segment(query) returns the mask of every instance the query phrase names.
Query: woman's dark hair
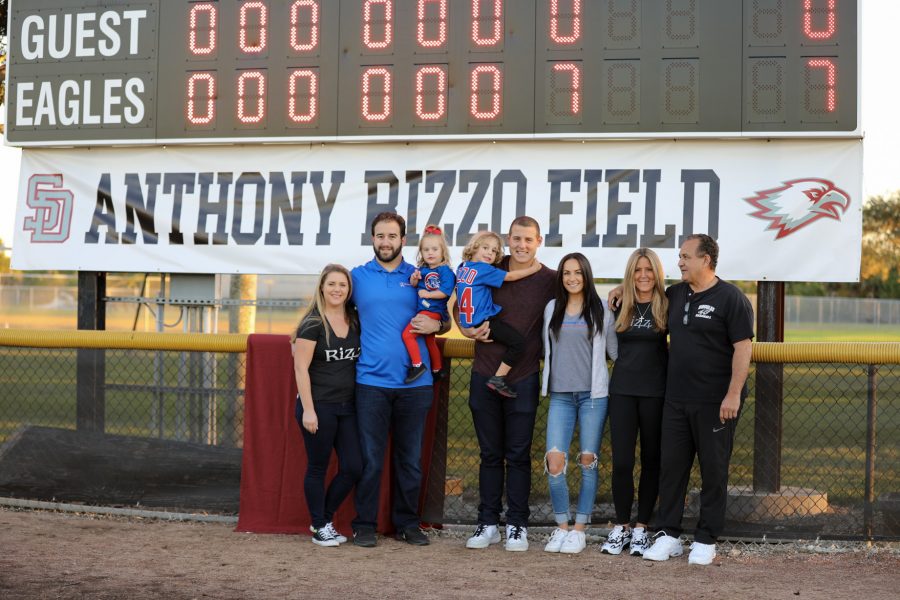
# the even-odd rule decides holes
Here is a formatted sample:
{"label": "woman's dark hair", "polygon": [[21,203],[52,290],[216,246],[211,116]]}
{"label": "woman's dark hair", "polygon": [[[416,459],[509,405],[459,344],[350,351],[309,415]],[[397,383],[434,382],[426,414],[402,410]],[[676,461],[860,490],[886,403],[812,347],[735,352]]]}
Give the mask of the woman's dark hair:
{"label": "woman's dark hair", "polygon": [[596,331],[602,331],[604,316],[604,311],[601,300],[594,285],[592,271],[589,261],[583,254],[577,252],[568,254],[562,258],[558,266],[555,290],[555,304],[549,327],[554,338],[558,340],[561,327],[569,295],[563,283],[563,271],[564,265],[568,260],[573,259],[577,261],[584,281],[583,292],[584,301],[581,315],[587,325],[588,331],[588,339],[592,339]]}

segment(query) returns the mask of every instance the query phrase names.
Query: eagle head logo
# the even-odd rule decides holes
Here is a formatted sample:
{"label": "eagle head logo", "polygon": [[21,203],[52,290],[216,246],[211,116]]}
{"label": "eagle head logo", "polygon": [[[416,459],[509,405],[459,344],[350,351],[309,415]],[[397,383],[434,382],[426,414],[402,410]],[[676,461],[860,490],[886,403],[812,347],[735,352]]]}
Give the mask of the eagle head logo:
{"label": "eagle head logo", "polygon": [[816,178],[802,178],[783,182],[781,186],[756,192],[754,196],[744,199],[756,208],[749,216],[770,221],[767,230],[777,231],[776,240],[789,235],[821,218],[828,218],[839,220],[850,204],[850,196],[830,181]]}

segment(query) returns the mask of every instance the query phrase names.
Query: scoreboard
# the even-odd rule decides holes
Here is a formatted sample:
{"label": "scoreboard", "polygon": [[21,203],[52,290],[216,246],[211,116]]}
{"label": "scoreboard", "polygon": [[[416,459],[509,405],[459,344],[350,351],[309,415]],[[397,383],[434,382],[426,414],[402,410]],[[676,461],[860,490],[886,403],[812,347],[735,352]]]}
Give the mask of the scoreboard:
{"label": "scoreboard", "polygon": [[18,146],[488,139],[552,139],[714,137],[859,137],[859,2],[855,0],[28,0],[10,0],[7,141]]}

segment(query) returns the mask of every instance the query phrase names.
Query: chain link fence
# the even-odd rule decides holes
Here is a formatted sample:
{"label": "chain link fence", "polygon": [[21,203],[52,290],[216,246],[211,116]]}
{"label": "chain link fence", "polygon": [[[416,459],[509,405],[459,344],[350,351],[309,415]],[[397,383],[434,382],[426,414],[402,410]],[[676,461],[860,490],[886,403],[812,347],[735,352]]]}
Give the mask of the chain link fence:
{"label": "chain link fence", "polygon": [[[726,536],[754,539],[900,539],[900,364],[863,365],[844,363],[755,363],[749,379],[750,394],[740,417],[732,460]],[[191,352],[101,349],[103,367],[99,413],[102,432],[142,440],[159,440],[171,445],[162,448],[202,447],[230,454],[232,462],[242,443],[245,353]],[[72,430],[84,428],[84,407],[79,407],[76,392],[79,350],[0,346],[0,443],[7,442],[27,425]],[[446,421],[438,425],[437,436],[446,435],[446,480],[442,490],[431,487],[426,504],[441,506],[444,523],[472,524],[477,516],[479,450],[467,401],[471,359],[453,358]],[[549,526],[553,521],[546,476],[543,467],[548,403],[544,398],[539,408],[532,452],[532,524]],[[615,519],[610,489],[611,463],[608,425],[601,444],[600,485],[591,522],[600,527]],[[695,466],[686,501],[685,526],[692,529],[698,515],[699,468]],[[580,469],[568,470],[574,498],[579,484]],[[768,387],[784,390],[774,401],[761,391]],[[573,444],[570,457],[578,452]]]}

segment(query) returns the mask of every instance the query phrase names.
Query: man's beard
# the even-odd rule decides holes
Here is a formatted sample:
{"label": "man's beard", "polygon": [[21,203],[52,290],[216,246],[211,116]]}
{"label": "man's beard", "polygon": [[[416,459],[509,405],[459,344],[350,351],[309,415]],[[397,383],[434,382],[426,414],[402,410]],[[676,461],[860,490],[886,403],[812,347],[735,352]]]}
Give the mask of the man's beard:
{"label": "man's beard", "polygon": [[[402,251],[402,246],[396,248],[390,247],[386,250],[376,246],[375,251],[376,255],[380,261],[386,263],[390,263],[400,255]],[[387,256],[383,256],[383,252],[390,252]]]}

